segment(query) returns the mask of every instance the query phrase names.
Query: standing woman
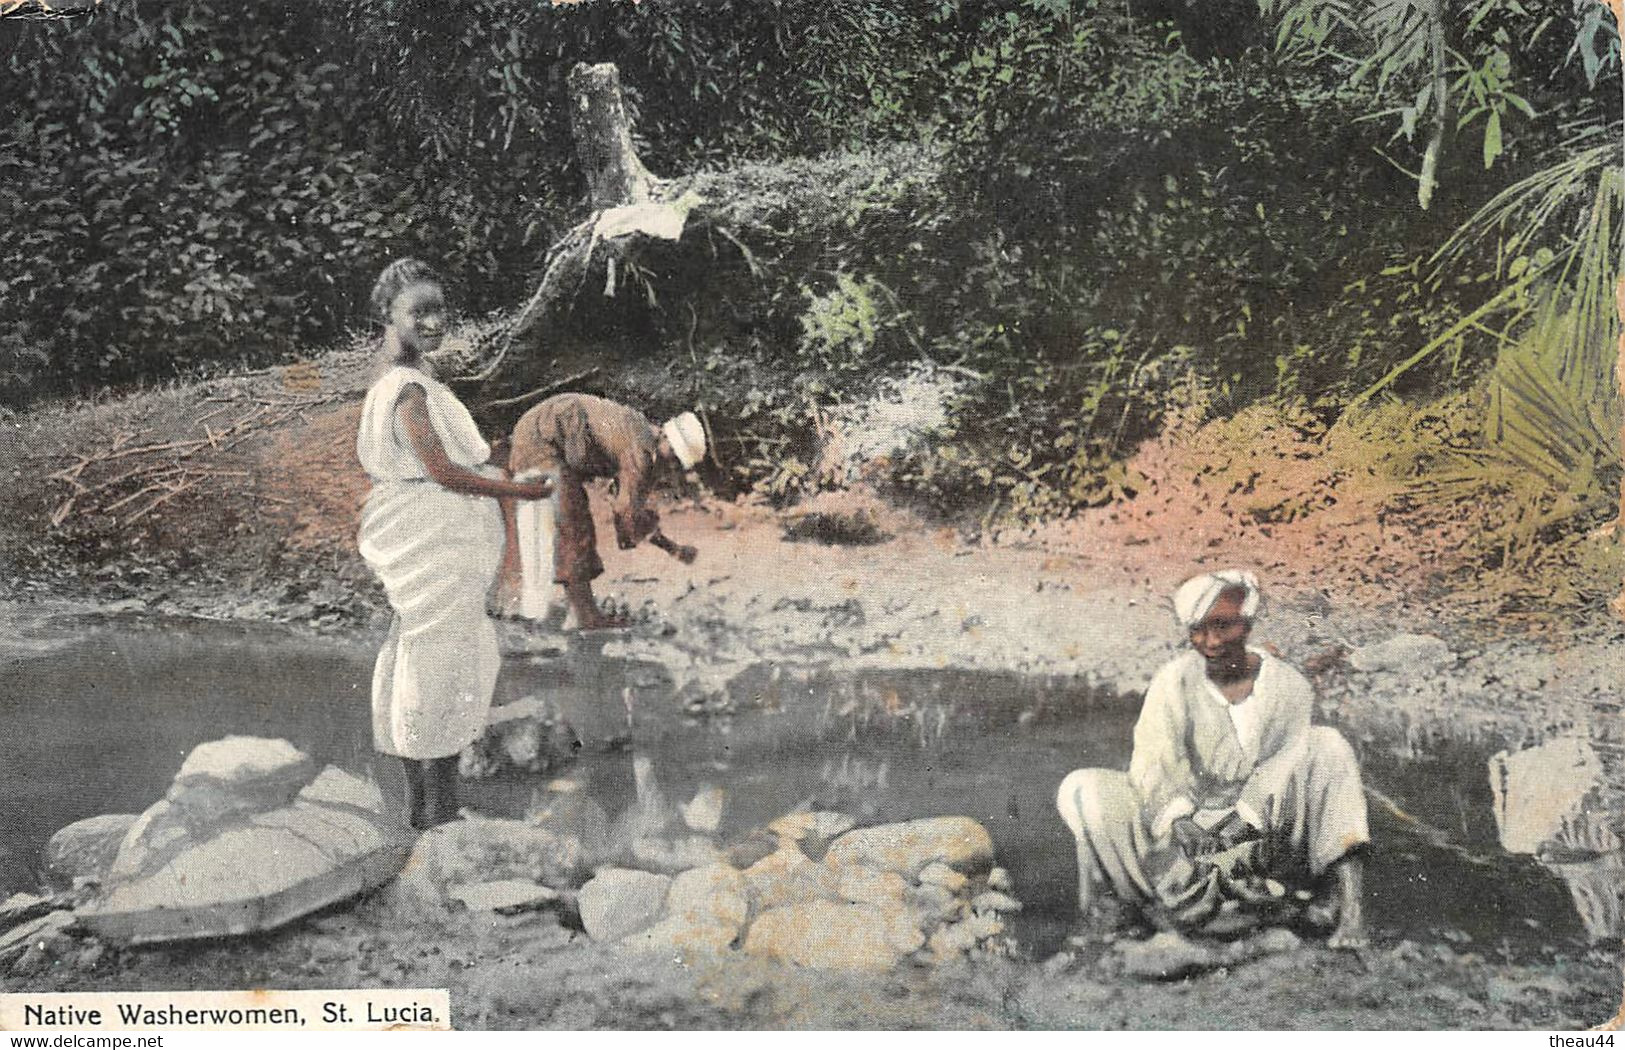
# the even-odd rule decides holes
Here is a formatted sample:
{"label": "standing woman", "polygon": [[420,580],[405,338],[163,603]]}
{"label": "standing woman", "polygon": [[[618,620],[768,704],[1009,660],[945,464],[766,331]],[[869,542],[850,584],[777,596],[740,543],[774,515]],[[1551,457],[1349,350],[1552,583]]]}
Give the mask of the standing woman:
{"label": "standing woman", "polygon": [[496,632],[485,611],[486,597],[503,555],[505,532],[501,500],[535,500],[551,494],[551,481],[513,482],[497,464],[469,413],[449,389],[426,372],[425,357],[440,345],[446,324],[445,294],[434,272],[416,259],[398,259],[383,270],[372,291],[371,304],[384,323],[384,371],[367,393],[357,443],[358,456],[373,485],[362,511],[359,551],[384,585],[395,615],[375,667],[372,689],[374,747],[401,758],[405,767],[408,817],[414,828],[428,828],[455,818],[457,756],[483,730],[500,665]]}

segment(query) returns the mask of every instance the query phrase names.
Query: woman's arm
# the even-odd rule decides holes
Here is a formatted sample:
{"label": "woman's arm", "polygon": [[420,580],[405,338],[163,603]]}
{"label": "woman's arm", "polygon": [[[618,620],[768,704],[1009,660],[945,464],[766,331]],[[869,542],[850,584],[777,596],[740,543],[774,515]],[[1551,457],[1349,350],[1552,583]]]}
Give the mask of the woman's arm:
{"label": "woman's arm", "polygon": [[477,472],[453,463],[447,455],[430,419],[426,393],[421,385],[413,383],[403,388],[396,405],[396,417],[408,441],[431,479],[446,489],[459,493],[493,498],[542,499],[552,494],[552,481],[546,478],[527,482],[516,482],[485,477]]}

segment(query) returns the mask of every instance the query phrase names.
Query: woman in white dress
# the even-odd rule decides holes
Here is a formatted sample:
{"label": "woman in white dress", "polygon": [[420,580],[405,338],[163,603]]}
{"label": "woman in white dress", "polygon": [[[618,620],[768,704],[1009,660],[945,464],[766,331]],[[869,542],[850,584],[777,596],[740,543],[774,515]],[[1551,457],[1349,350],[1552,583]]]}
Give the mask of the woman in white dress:
{"label": "woman in white dress", "polygon": [[1311,725],[1313,688],[1299,672],[1270,653],[1246,645],[1261,601],[1253,574],[1233,570],[1200,576],[1184,583],[1173,598],[1176,612],[1189,634],[1191,649],[1166,664],[1152,679],[1135,729],[1129,770],[1083,769],[1068,775],[1058,790],[1057,807],[1077,842],[1080,908],[1089,911],[1099,882],[1106,881],[1118,899],[1182,926],[1211,920],[1230,897],[1237,904],[1248,900],[1249,880],[1332,881],[1337,889],[1332,907],[1317,909],[1321,922],[1336,922],[1330,946],[1353,948],[1364,945],[1361,850],[1370,838],[1361,775],[1353,750],[1334,728]]}
{"label": "woman in white dress", "polygon": [[536,500],[551,495],[552,480],[514,482],[492,460],[492,450],[455,394],[428,373],[424,358],[438,347],[445,332],[446,302],[440,282],[425,264],[405,258],[388,265],[373,288],[372,305],[386,325],[382,351],[386,368],[367,394],[357,442],[358,456],[373,485],[363,508],[359,552],[382,581],[396,615],[375,666],[372,688],[374,748],[404,760],[408,818],[414,828],[428,828],[456,817],[457,757],[483,730],[500,665],[496,633],[486,611],[486,597],[503,556],[505,535],[502,500]]}

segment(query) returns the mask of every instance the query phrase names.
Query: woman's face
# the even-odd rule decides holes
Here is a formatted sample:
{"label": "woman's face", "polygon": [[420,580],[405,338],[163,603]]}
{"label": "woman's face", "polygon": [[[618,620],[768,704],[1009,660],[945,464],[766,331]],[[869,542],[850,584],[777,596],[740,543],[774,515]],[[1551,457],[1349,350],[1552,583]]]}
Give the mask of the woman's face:
{"label": "woman's face", "polygon": [[432,282],[419,282],[410,285],[397,294],[390,307],[388,322],[396,332],[404,350],[415,356],[427,355],[437,349],[444,337],[447,322],[445,296],[440,286]]}
{"label": "woman's face", "polygon": [[1241,614],[1246,590],[1234,587],[1223,592],[1202,620],[1190,628],[1190,643],[1209,663],[1222,663],[1233,662],[1244,658],[1252,623]]}

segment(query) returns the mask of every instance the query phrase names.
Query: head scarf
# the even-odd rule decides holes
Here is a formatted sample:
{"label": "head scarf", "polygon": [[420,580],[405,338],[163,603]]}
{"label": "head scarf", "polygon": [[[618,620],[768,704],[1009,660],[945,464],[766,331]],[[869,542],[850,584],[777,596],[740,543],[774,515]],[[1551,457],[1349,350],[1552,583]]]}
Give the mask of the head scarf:
{"label": "head scarf", "polygon": [[693,412],[685,412],[663,423],[662,430],[684,470],[693,470],[703,459],[706,452],[706,438],[704,429],[698,417]]}
{"label": "head scarf", "polygon": [[1182,625],[1192,628],[1204,619],[1222,594],[1233,587],[1245,590],[1241,611],[1242,616],[1249,621],[1255,618],[1259,609],[1261,597],[1257,578],[1253,573],[1239,570],[1225,570],[1195,577],[1182,584],[1175,593],[1173,600],[1175,611]]}

